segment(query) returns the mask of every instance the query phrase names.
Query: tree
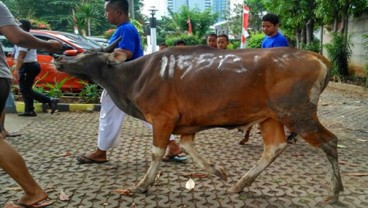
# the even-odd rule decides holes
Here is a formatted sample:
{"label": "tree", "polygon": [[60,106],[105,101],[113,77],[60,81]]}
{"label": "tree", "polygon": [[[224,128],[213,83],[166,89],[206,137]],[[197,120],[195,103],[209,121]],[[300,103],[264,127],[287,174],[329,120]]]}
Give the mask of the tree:
{"label": "tree", "polygon": [[348,18],[351,16],[361,16],[364,12],[368,12],[368,0],[316,0],[317,6],[315,12],[318,17],[322,18],[324,23],[328,24],[332,24],[331,32],[347,33],[348,23]]}
{"label": "tree", "polygon": [[[247,0],[245,3],[250,9],[248,28],[256,32],[257,31],[261,31],[261,19],[265,9],[262,3],[258,0]],[[236,4],[234,5],[235,9],[235,12],[234,10],[235,15],[231,16],[229,11],[226,18],[228,22],[229,28],[231,32],[234,36],[236,36],[242,33],[242,29],[243,9],[243,5],[241,4]]]}
{"label": "tree", "polygon": [[99,15],[100,17],[100,14],[97,9],[97,8],[92,5],[91,3],[87,2],[83,2],[76,6],[75,11],[75,22],[78,26],[78,28],[81,32],[83,36],[87,36],[85,35],[91,36],[91,24],[98,25],[100,20]]}
{"label": "tree", "polygon": [[162,21],[158,21],[158,31],[161,37],[165,38],[174,36],[178,36],[184,33],[187,33],[188,29],[188,19],[189,17],[192,27],[193,34],[201,38],[205,36],[209,30],[210,26],[215,23],[218,16],[217,14],[212,14],[209,9],[202,12],[196,8],[192,9],[188,9],[185,5],[180,10],[180,11],[176,13],[169,11],[170,17],[162,17]]}
{"label": "tree", "polygon": [[316,17],[314,12],[316,7],[316,0],[292,0],[292,2],[288,1],[278,0],[262,0],[267,11],[275,14],[279,16],[281,20],[281,25],[282,31],[286,36],[292,40],[294,40],[297,48],[301,48],[306,45],[312,44],[314,39],[313,33],[318,25],[322,25],[322,21]]}

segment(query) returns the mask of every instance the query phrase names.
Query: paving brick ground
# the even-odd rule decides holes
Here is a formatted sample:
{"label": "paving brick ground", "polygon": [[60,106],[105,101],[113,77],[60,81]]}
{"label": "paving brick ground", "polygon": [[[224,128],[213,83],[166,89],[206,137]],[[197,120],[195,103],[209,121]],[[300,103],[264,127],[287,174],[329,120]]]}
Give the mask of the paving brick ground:
{"label": "paving brick ground", "polygon": [[[213,129],[202,132],[197,135],[196,144],[198,151],[208,159],[226,168],[229,174],[227,183],[214,176],[194,179],[196,186],[191,192],[184,187],[190,173],[205,173],[190,159],[185,163],[161,163],[159,170],[162,175],[153,187],[146,194],[136,194],[132,197],[116,194],[113,190],[132,186],[142,177],[149,165],[151,144],[151,131],[145,128],[139,120],[128,117],[123,126],[120,146],[109,152],[109,162],[104,164],[77,165],[75,155],[95,148],[98,122],[98,112],[60,112],[53,115],[41,113],[35,118],[24,118],[33,120],[22,130],[23,136],[16,138],[8,138],[9,142],[21,153],[34,177],[45,187],[52,199],[56,199],[56,203],[51,207],[68,207],[72,208],[103,207],[113,208],[118,207],[199,207],[330,207],[368,207],[368,176],[350,176],[355,173],[368,173],[368,94],[360,94],[328,88],[322,95],[319,106],[319,115],[322,123],[339,137],[339,156],[342,178],[345,188],[337,205],[331,206],[320,203],[327,194],[329,186],[328,164],[325,155],[318,149],[313,148],[299,138],[297,143],[289,146],[279,158],[259,176],[252,185],[239,194],[227,194],[227,189],[252,167],[260,157],[263,150],[258,130],[254,127],[250,142],[243,146],[237,145],[243,135],[235,130]],[[15,182],[0,169],[0,207],[9,200],[16,199],[22,194]],[[61,201],[59,197],[61,190],[71,197],[69,201]]]}

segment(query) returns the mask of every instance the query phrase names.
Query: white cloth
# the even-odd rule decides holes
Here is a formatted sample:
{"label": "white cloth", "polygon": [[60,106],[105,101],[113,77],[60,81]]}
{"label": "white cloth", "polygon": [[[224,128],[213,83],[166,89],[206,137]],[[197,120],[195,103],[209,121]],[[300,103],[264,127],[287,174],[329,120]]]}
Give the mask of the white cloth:
{"label": "white cloth", "polygon": [[35,49],[30,49],[17,46],[15,46],[15,56],[13,57],[18,57],[20,51],[22,51],[26,52],[26,56],[24,57],[23,62],[24,63],[36,62],[37,60],[37,50]]}
{"label": "white cloth", "polygon": [[[101,106],[99,122],[99,128],[97,145],[100,150],[107,151],[112,148],[117,146],[120,141],[120,135],[122,124],[126,116],[126,113],[120,110],[114,103],[109,95],[106,90],[103,90],[101,97]],[[152,127],[149,123],[142,121],[148,128],[152,129]],[[169,140],[174,140],[175,138],[172,134]]]}

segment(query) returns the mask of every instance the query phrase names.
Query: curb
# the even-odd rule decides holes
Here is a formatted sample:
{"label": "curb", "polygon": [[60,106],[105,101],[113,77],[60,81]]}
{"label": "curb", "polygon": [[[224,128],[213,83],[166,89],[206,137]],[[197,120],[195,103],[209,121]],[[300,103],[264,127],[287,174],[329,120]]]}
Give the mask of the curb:
{"label": "curb", "polygon": [[[91,112],[96,111],[100,111],[101,106],[99,105],[101,104],[74,104],[62,103],[58,103],[57,107],[57,111],[60,112],[68,112],[89,111]],[[47,112],[48,108],[47,104],[37,103],[34,104],[35,112]],[[15,102],[15,107],[17,112],[20,113],[24,111],[24,102],[20,102],[19,101]]]}

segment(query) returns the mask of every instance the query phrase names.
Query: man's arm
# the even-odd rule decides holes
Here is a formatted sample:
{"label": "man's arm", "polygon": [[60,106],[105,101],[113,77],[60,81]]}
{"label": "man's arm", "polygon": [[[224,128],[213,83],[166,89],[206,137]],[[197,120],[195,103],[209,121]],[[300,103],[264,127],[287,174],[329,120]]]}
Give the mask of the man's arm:
{"label": "man's arm", "polygon": [[51,52],[55,52],[61,49],[62,48],[62,44],[60,42],[52,40],[50,41],[46,41],[36,38],[30,34],[24,31],[20,28],[18,26],[10,25],[6,26],[0,27],[0,33],[1,33],[12,43],[19,46],[27,48],[41,49],[47,51]]}
{"label": "man's arm", "polygon": [[131,51],[119,48],[117,48],[113,51],[116,51],[121,52],[126,54],[127,59],[130,59],[133,55],[133,53]]}

